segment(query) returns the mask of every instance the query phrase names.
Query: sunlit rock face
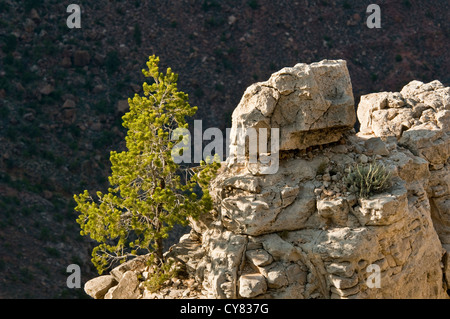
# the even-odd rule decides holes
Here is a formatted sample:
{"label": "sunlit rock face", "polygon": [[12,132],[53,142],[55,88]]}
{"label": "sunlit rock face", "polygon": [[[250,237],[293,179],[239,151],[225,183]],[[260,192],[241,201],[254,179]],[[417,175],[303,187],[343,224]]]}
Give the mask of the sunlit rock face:
{"label": "sunlit rock face", "polygon": [[[255,172],[247,161],[225,161],[210,188],[216,206],[211,212],[191,221],[192,230],[166,253],[166,257],[177,259],[188,275],[179,282],[175,280],[159,292],[149,293],[129,271],[134,269],[143,279],[150,269],[141,263],[136,266],[121,265],[121,271],[115,270],[98,282],[100,293],[88,284],[91,295],[112,297],[117,296],[124,274],[137,288],[129,290],[132,298],[176,298],[448,298],[447,290],[450,286],[450,183],[449,164],[450,90],[437,81],[426,84],[416,81],[409,83],[399,92],[374,93],[362,97],[357,112],[362,131],[356,134],[353,128],[356,118],[350,78],[344,61],[325,60],[317,63],[296,65],[274,73],[269,80],[251,85],[245,92],[233,115],[230,154],[237,149],[236,135],[240,128],[276,128],[280,130],[278,169],[270,174]],[[364,199],[353,192],[344,180],[350,168],[375,162],[382,164],[391,175],[389,187]]]}

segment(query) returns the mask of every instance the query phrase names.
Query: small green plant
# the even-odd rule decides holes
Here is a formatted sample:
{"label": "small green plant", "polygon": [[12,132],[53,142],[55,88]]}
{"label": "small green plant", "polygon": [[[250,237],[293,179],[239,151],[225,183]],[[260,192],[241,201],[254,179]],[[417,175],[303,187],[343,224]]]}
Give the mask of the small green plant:
{"label": "small green plant", "polygon": [[355,192],[359,197],[363,198],[367,198],[377,193],[381,193],[389,187],[391,183],[391,176],[390,172],[388,172],[383,164],[375,162],[367,164],[358,164],[354,167],[350,168],[349,174],[345,177],[344,181],[352,192]]}
{"label": "small green plant", "polygon": [[145,288],[151,292],[155,292],[159,290],[163,287],[165,283],[172,279],[176,277],[178,273],[178,269],[174,259],[167,259],[164,263],[159,265],[159,267],[153,266],[158,263],[157,258],[154,254],[151,254],[149,259],[147,263],[151,266],[153,265],[150,269],[148,276],[144,284]]}

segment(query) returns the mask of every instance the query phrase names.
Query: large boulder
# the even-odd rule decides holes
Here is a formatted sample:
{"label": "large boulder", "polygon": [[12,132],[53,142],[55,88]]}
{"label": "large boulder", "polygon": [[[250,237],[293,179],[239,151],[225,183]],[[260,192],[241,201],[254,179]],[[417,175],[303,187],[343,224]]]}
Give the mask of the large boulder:
{"label": "large boulder", "polygon": [[125,272],[122,277],[117,286],[111,287],[103,299],[136,299],[140,296],[140,292],[139,287],[140,282],[135,272],[131,270]]}
{"label": "large boulder", "polygon": [[85,292],[90,296],[95,299],[103,299],[109,289],[117,285],[117,281],[114,276],[110,275],[104,275],[92,279],[87,282],[84,287]]}
{"label": "large boulder", "polygon": [[239,104],[232,115],[231,144],[231,154],[236,151],[240,129],[244,131],[249,128],[279,128],[280,139],[279,150],[305,149],[311,146],[326,144],[339,140],[344,132],[352,128],[356,120],[354,109],[354,101],[349,73],[344,60],[324,60],[317,63],[308,64],[300,63],[292,67],[287,67],[273,74],[268,81],[252,84],[245,92]]}

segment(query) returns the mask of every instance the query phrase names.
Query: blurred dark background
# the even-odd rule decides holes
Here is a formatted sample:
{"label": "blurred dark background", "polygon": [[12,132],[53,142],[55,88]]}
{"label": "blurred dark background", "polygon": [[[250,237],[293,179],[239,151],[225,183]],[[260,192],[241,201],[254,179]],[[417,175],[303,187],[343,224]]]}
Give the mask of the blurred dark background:
{"label": "blurred dark background", "polygon": [[[361,95],[383,91],[398,91],[412,79],[427,82],[438,79],[447,87],[450,83],[450,48],[449,0],[424,1],[406,0],[389,1],[317,0],[282,1],[254,0],[110,1],[104,0],[75,2],[81,7],[81,29],[69,29],[66,24],[68,5],[75,1],[20,1],[0,0],[0,298],[86,298],[82,289],[68,289],[66,285],[66,266],[74,263],[81,266],[82,283],[97,275],[90,261],[91,242],[80,236],[72,196],[83,191],[106,190],[110,167],[109,151],[122,149],[125,132],[121,124],[121,117],[126,110],[128,97],[140,92],[144,78],[141,72],[149,55],[155,54],[161,57],[161,68],[171,67],[179,76],[179,89],[189,94],[191,104],[200,107],[194,119],[203,119],[203,128],[216,127],[223,129],[231,126],[231,115],[246,88],[254,82],[267,80],[272,72],[300,62],[310,63],[326,59],[346,59],[351,76],[356,106]],[[381,29],[369,29],[366,24],[367,17],[366,8],[372,2],[381,7]],[[172,244],[185,229],[173,234],[167,245]]]}

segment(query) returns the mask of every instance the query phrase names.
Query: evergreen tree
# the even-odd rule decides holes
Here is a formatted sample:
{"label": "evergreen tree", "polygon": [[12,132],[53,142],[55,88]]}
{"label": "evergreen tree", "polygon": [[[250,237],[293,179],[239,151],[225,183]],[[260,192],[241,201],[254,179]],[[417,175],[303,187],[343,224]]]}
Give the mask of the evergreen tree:
{"label": "evergreen tree", "polygon": [[[87,235],[99,243],[92,251],[92,260],[100,274],[117,261],[124,262],[127,258],[150,252],[160,266],[164,264],[163,255],[163,241],[175,224],[187,225],[190,217],[195,218],[212,209],[212,200],[208,191],[209,182],[215,175],[220,164],[216,162],[207,164],[203,162],[197,167],[181,167],[173,160],[172,151],[178,151],[174,146],[183,139],[183,135],[176,141],[170,140],[175,129],[187,129],[186,117],[194,115],[198,107],[191,107],[188,102],[188,95],[177,89],[177,76],[169,67],[165,74],[159,72],[159,58],[152,55],[147,63],[148,69],[141,70],[145,77],[153,79],[153,84],[143,83],[143,97],[137,95],[127,100],[131,110],[122,117],[124,127],[128,129],[125,139],[127,150],[119,153],[112,150],[110,157],[112,174],[109,178],[110,186],[107,193],[97,192],[97,202],[86,189],[82,194],[73,196],[77,204],[75,210],[81,213],[77,220],[81,227],[81,235]],[[197,196],[195,189],[200,186],[202,196]]]}

